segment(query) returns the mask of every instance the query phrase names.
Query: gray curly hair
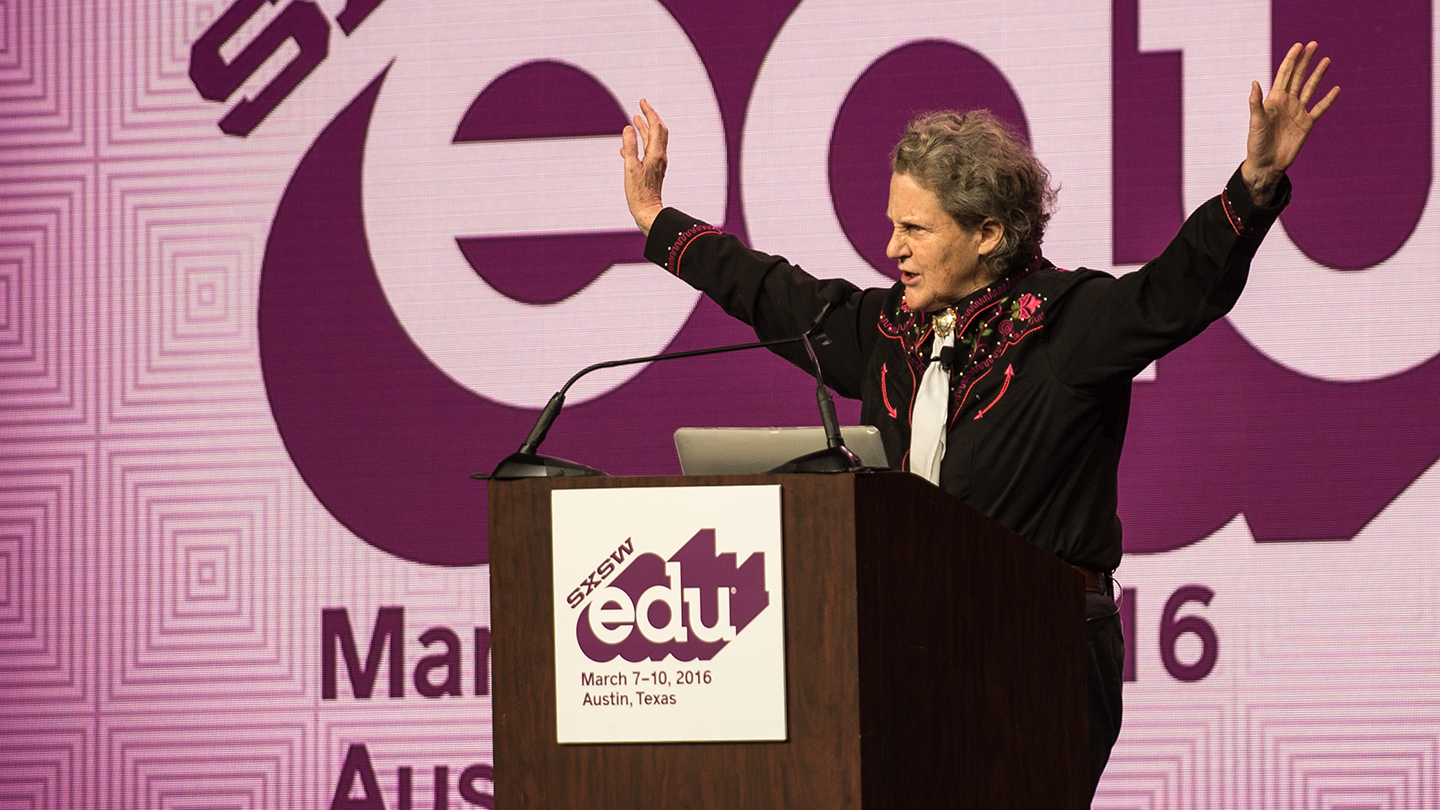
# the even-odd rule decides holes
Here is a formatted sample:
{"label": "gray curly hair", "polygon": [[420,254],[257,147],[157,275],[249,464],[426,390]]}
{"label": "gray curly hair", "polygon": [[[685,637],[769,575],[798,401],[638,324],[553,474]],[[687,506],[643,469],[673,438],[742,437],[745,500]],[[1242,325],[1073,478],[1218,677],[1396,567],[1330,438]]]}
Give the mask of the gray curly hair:
{"label": "gray curly hair", "polygon": [[1049,173],[1030,148],[1010,126],[985,109],[962,113],[948,111],[925,114],[911,121],[892,154],[893,172],[909,176],[939,197],[943,209],[963,228],[975,229],[989,216],[1004,224],[1004,233],[998,246],[981,261],[990,280],[1001,278],[1030,262],[1037,255],[1055,205],[1056,189],[1051,185]]}

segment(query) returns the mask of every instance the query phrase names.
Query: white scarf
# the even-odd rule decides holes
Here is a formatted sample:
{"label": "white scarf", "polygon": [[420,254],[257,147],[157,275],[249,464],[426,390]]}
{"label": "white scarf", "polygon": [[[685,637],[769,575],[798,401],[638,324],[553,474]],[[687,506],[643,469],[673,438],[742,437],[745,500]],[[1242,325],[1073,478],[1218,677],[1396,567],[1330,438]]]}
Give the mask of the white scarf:
{"label": "white scarf", "polygon": [[935,316],[931,358],[917,391],[913,414],[912,435],[910,453],[910,470],[938,486],[942,459],[945,453],[950,391],[950,369],[937,360],[943,350],[954,345],[955,314],[952,309]]}

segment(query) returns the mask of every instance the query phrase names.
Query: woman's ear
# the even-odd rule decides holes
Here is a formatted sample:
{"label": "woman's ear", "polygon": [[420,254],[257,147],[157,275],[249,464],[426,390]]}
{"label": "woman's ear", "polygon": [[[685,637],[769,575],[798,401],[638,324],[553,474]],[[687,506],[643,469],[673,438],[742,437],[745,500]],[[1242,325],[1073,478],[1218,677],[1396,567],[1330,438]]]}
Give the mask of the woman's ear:
{"label": "woman's ear", "polygon": [[977,248],[979,255],[984,257],[996,249],[1004,236],[1005,230],[1003,223],[992,217],[986,217],[977,228],[980,238],[980,242]]}

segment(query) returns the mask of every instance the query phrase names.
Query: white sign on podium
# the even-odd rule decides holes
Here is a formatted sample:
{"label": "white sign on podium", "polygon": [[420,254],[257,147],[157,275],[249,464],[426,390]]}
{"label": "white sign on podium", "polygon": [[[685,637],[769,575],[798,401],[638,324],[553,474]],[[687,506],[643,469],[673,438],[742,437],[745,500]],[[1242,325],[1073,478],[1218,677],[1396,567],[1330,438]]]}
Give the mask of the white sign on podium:
{"label": "white sign on podium", "polygon": [[553,491],[552,502],[557,739],[561,743],[772,741],[786,739],[783,584],[780,486],[684,487]]}

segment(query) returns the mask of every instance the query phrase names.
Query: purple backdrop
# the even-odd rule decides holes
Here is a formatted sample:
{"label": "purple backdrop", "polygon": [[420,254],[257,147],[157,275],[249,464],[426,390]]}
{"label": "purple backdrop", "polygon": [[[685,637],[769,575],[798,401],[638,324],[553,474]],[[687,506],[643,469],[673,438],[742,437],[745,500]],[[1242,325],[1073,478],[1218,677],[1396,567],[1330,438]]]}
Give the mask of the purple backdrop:
{"label": "purple backdrop", "polygon": [[[1063,186],[1046,251],[1057,264],[1129,272],[1160,250],[1185,216],[1242,159],[1246,83],[1268,78],[1292,40],[1319,39],[1344,92],[1291,173],[1296,199],[1264,246],[1238,310],[1137,380],[1121,482],[1127,663],[1126,723],[1096,807],[1440,807],[1440,614],[1437,335],[1428,313],[1440,300],[1433,215],[1434,4],[1298,0],[913,3],[904,8],[869,0],[486,3],[407,0],[22,0],[0,3],[0,712],[0,807],[310,807],[487,806],[491,787],[486,486],[469,478],[519,446],[547,393],[590,359],[639,347],[687,349],[749,339],[745,329],[643,261],[619,188],[618,130],[645,94],[672,122],[671,200],[816,271],[884,284],[886,154],[908,116],[937,107],[991,106],[1028,136]],[[657,365],[577,391],[543,449],[624,475],[676,472],[671,433],[681,425],[806,425],[816,421],[807,378],[769,354]]]}

